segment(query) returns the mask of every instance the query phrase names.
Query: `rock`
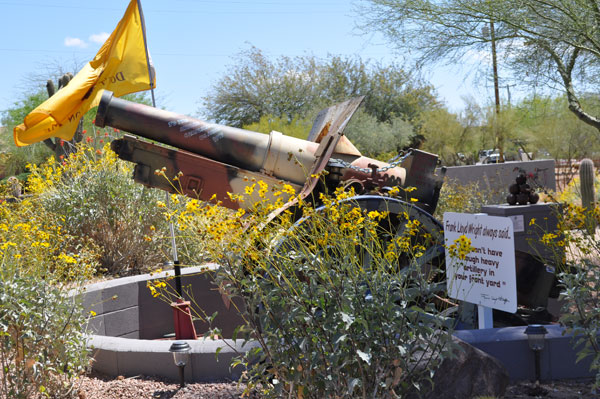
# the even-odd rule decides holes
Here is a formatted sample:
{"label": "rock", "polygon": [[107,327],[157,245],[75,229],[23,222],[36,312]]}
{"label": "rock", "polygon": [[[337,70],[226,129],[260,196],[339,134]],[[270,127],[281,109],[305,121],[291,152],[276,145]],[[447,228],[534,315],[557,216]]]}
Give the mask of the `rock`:
{"label": "rock", "polygon": [[455,358],[448,358],[443,361],[433,378],[433,391],[424,397],[432,399],[444,399],[467,398],[484,396],[489,397],[503,397],[509,382],[509,376],[507,370],[497,359],[461,340],[453,336],[455,341],[462,350],[457,350]]}

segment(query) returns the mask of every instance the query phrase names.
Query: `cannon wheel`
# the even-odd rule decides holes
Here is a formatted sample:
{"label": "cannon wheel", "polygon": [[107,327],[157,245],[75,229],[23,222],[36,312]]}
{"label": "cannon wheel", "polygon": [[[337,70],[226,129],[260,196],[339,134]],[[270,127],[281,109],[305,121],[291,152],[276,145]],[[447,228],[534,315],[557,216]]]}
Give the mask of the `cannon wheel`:
{"label": "cannon wheel", "polygon": [[[353,207],[357,207],[366,212],[376,211],[383,212],[388,212],[388,216],[379,222],[378,231],[378,237],[382,245],[386,245],[393,239],[406,233],[408,221],[418,221],[420,226],[417,234],[411,238],[411,245],[422,244],[426,249],[420,257],[415,257],[408,254],[401,255],[396,264],[401,271],[418,270],[423,273],[427,273],[430,278],[444,278],[440,276],[434,276],[431,272],[435,270],[443,270],[445,257],[443,233],[443,226],[429,213],[414,205],[396,198],[386,197],[375,195],[362,195],[345,199],[341,203],[348,203]],[[281,242],[278,246],[277,252],[293,250],[293,243],[287,242]],[[298,220],[292,229],[300,229],[310,222],[310,217]],[[358,254],[362,259],[362,263],[366,265],[371,261],[368,254]],[[317,207],[316,212],[325,212],[325,206]],[[439,288],[445,290],[445,282],[441,281]]]}

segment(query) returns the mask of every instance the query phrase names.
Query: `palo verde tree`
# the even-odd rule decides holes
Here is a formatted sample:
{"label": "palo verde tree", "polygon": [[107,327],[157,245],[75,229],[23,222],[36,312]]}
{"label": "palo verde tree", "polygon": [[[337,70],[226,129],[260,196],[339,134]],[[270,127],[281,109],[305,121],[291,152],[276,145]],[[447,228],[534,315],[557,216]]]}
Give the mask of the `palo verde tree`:
{"label": "palo verde tree", "polygon": [[[525,149],[534,153],[534,157],[549,156],[555,160],[568,159],[597,158],[600,154],[600,143],[598,142],[596,129],[580,120],[566,108],[567,101],[566,96],[562,96],[554,98],[537,96],[522,100],[513,108],[519,119],[519,128]],[[585,96],[581,100],[585,107],[595,113],[600,114],[600,105],[597,98]],[[535,154],[539,150],[543,150],[544,154]]]}
{"label": "palo verde tree", "polygon": [[587,108],[581,98],[591,89],[596,89],[597,76],[600,71],[600,7],[596,1],[582,0],[524,0],[517,2],[506,0],[371,0],[367,7],[365,29],[380,30],[401,50],[416,52],[418,62],[423,63],[442,61],[457,62],[481,50],[489,53],[490,43],[494,43],[503,56],[503,64],[518,77],[519,81],[537,85],[544,83],[565,93],[569,109],[582,121],[600,130],[600,115]]}

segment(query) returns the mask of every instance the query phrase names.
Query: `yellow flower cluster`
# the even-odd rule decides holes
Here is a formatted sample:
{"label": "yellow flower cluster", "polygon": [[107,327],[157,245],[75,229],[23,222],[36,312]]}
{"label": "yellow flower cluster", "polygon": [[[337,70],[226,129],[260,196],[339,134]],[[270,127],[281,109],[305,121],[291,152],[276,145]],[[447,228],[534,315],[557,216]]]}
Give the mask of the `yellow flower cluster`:
{"label": "yellow flower cluster", "polygon": [[[81,277],[91,277],[95,271],[95,253],[89,252],[87,247],[81,245],[73,246],[75,239],[64,232],[58,223],[56,216],[46,211],[35,196],[12,204],[0,203],[0,214],[2,218],[0,225],[0,267],[5,273],[12,269],[24,273],[42,276],[49,280],[63,281],[75,279]],[[68,253],[66,248],[81,248],[80,253]]]}
{"label": "yellow flower cluster", "polygon": [[472,246],[472,242],[470,238],[466,237],[465,235],[461,235],[458,239],[454,240],[454,243],[447,247],[449,254],[452,258],[457,258],[463,261],[467,255],[474,251],[475,248]]}
{"label": "yellow flower cluster", "polygon": [[542,236],[541,241],[542,243],[546,245],[553,245],[556,238],[558,237],[557,234],[551,233],[546,233]]}

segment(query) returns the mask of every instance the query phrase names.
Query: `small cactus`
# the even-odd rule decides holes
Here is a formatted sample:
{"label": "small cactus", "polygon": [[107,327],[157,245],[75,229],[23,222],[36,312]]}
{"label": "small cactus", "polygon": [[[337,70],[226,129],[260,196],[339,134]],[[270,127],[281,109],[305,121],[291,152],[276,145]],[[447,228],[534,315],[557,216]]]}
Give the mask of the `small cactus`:
{"label": "small cactus", "polygon": [[[582,206],[587,212],[591,211],[595,208],[596,202],[594,182],[595,182],[594,165],[592,160],[587,158],[582,160],[579,168],[580,182],[580,189],[582,202]],[[587,229],[590,234],[593,234],[596,226],[594,217],[589,212],[586,219]]]}
{"label": "small cactus", "polygon": [[582,160],[579,168],[580,182],[580,187],[582,202],[582,206],[588,210],[592,210],[596,203],[594,183],[595,179],[594,170],[594,165],[592,160],[587,158]]}

